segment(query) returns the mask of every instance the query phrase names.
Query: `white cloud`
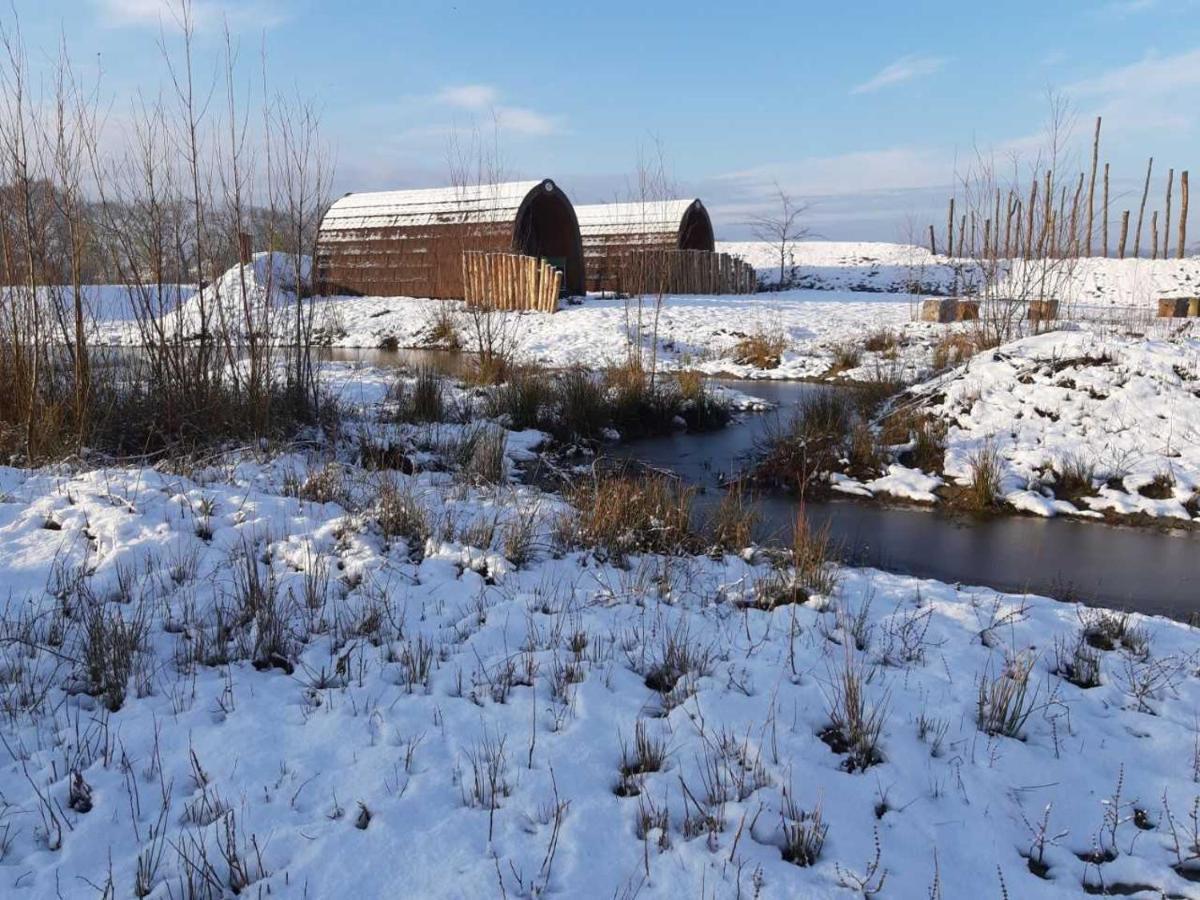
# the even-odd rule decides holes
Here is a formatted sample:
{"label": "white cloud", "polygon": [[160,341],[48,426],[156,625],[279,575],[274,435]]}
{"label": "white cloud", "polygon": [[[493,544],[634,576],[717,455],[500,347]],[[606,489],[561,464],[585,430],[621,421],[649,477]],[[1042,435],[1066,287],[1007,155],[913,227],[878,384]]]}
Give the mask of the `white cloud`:
{"label": "white cloud", "polygon": [[932,149],[901,146],[877,150],[859,151],[829,156],[808,157],[778,165],[766,165],[728,174],[725,178],[753,185],[771,185],[776,179],[784,189],[798,196],[824,196],[853,194],[879,190],[901,190],[949,184],[953,180],[954,162],[946,153]]}
{"label": "white cloud", "polygon": [[[279,0],[193,0],[191,11],[194,27],[201,29],[217,27],[224,21],[229,21],[231,28],[251,27],[262,28],[277,25],[288,18]],[[180,0],[91,0],[102,23],[110,27],[144,27],[175,26],[180,20]]]}
{"label": "white cloud", "polygon": [[483,84],[467,84],[444,87],[434,98],[436,102],[480,116],[493,116],[500,129],[510,134],[530,136],[542,136],[555,133],[560,130],[558,119],[527,107],[501,103],[501,91],[494,86]]}
{"label": "white cloud", "polygon": [[866,81],[852,88],[850,94],[868,93],[935,73],[944,67],[946,60],[939,57],[915,55],[907,55],[888,65]]}
{"label": "white cloud", "polygon": [[438,99],[449,105],[466,109],[478,110],[485,109],[495,104],[499,94],[498,90],[492,86],[480,84],[469,84],[465,85],[445,87],[438,95]]}
{"label": "white cloud", "polygon": [[560,130],[556,119],[528,108],[512,106],[497,106],[495,110],[496,117],[501,129],[510,133],[533,136],[552,134]]}
{"label": "white cloud", "polygon": [[1156,128],[1189,128],[1197,123],[1195,105],[1183,99],[1193,96],[1200,85],[1200,48],[1170,56],[1149,55],[1138,62],[1118,67],[1066,86],[1063,91],[1077,102],[1082,101],[1094,107],[1094,113],[1105,116],[1107,132],[1109,123],[1121,130]]}

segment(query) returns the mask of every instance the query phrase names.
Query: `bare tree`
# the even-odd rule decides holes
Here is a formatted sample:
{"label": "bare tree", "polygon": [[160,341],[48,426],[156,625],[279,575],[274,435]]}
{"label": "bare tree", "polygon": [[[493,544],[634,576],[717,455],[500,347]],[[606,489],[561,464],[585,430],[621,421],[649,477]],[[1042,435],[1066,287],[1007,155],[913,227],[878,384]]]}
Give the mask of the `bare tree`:
{"label": "bare tree", "polygon": [[772,244],[778,252],[779,274],[777,289],[782,290],[792,282],[789,263],[793,258],[793,244],[807,236],[810,231],[803,225],[802,218],[809,210],[809,204],[796,200],[776,182],[773,194],[774,208],[772,212],[755,215],[750,221],[751,233],[761,241]]}

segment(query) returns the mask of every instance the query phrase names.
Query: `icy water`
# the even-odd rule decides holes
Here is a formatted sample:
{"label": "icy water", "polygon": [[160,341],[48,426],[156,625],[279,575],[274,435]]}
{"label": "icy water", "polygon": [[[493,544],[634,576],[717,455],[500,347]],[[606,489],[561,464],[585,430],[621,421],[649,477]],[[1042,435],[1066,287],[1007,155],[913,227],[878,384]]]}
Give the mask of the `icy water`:
{"label": "icy water", "polygon": [[[811,523],[828,528],[847,561],[895,572],[999,590],[1061,596],[1069,592],[1088,603],[1185,619],[1200,612],[1200,536],[1191,533],[1019,516],[977,520],[916,507],[888,507],[865,501],[835,499],[806,505]],[[607,450],[609,457],[637,460],[671,472],[700,489],[699,506],[720,502],[720,479],[744,469],[753,458],[755,447],[773,420],[787,418],[804,393],[829,389],[805,383],[737,380],[721,380],[722,384],[778,404],[774,412],[746,415],[742,422],[716,433],[682,434],[634,441]],[[465,357],[437,351],[346,351],[332,351],[332,358],[384,366],[429,363],[452,373]],[[759,539],[787,538],[799,507],[795,498],[781,492],[759,497]]]}
{"label": "icy water", "polygon": [[[962,518],[920,507],[888,507],[867,501],[837,499],[806,505],[811,523],[828,528],[848,561],[895,572],[1002,590],[1060,596],[1069,591],[1087,603],[1183,618],[1200,611],[1200,536],[1191,533],[1009,515],[985,520]],[[700,504],[720,502],[720,478],[743,470],[753,458],[755,446],[774,419],[786,419],[803,393],[828,389],[803,383],[724,380],[720,383],[779,404],[777,411],[748,416],[739,424],[713,434],[679,434],[631,442],[608,452],[671,471],[701,489]],[[788,538],[799,505],[794,497],[778,492],[760,497],[760,538]]]}

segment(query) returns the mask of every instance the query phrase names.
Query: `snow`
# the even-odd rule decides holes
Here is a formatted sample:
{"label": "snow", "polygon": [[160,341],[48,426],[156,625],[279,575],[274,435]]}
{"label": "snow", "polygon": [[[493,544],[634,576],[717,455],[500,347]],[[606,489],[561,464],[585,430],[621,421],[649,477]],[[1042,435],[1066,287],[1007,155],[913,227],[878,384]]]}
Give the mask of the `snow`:
{"label": "snow", "polygon": [[525,199],[534,189],[555,190],[553,181],[543,180],[411,190],[371,192],[346,194],[333,203],[321,223],[321,240],[344,240],[353,238],[344,232],[369,229],[421,226],[449,222],[511,222]]}
{"label": "snow", "polygon": [[576,206],[575,211],[581,234],[585,242],[590,238],[601,238],[609,234],[623,235],[633,233],[660,233],[674,235],[679,233],[683,216],[697,199],[692,198],[681,200],[609,203]]}
{"label": "snow", "polygon": [[[1108,335],[1081,330],[1052,332],[1022,339],[973,357],[966,366],[912,389],[912,395],[933,400],[921,406],[948,424],[944,470],[947,477],[964,483],[970,480],[973,459],[984,448],[991,447],[999,454],[1003,498],[1015,508],[1041,515],[1099,512],[1192,520],[1197,516],[1186,507],[1200,495],[1200,338],[1182,336],[1168,341]],[[1064,465],[1075,462],[1092,469],[1094,489],[1082,508],[1054,499],[1053,488]],[[1166,479],[1163,491],[1150,491],[1149,487]]]}
{"label": "snow", "polygon": [[[946,898],[988,893],[1035,899],[1079,895],[1082,884],[1127,883],[1190,897],[1195,887],[1173,868],[1197,851],[1189,813],[1200,792],[1195,711],[1200,703],[1200,632],[1176,621],[1131,615],[1117,649],[1097,651],[1100,685],[1085,690],[1058,675],[1055,641],[1070,641],[1098,615],[1075,605],[844,567],[831,594],[769,610],[747,606],[774,571],[762,553],[605,561],[584,549],[555,548],[562,499],[526,485],[475,486],[442,469],[437,447],[457,426],[388,425],[385,372],[339,364],[322,372],[347,409],[346,445],[276,453],[229,452],[183,473],[144,467],[0,469],[0,672],[1,893],[7,897],[96,897],[111,876],[114,897],[132,894],[140,858],[153,899],[182,895],[189,865],[210,868],[219,894],[298,896],[675,896],[854,897],[878,847],[890,897],[927,896],[936,878]],[[853,773],[819,736],[846,657],[868,670],[867,700],[885,708],[879,764]],[[87,609],[148,625],[119,711],[90,695],[80,655]],[[979,686],[1029,664],[1033,710],[1016,738],[986,734],[975,725]],[[239,619],[247,564],[277,600],[296,666],[257,670],[248,659],[267,619]],[[782,859],[788,795],[801,811],[820,808],[829,833],[815,865],[801,868]],[[384,536],[377,517],[385,482],[413,497],[431,524],[426,540]],[[711,659],[666,695],[647,687],[646,675],[672,639]],[[1109,345],[1124,374],[1164,385],[1179,348]],[[630,776],[638,796],[617,796],[622,753],[640,730],[666,747],[663,769]],[[413,475],[356,466],[355,433],[406,448],[423,467]],[[340,486],[334,499],[303,499],[295,485],[333,471]],[[983,384],[980,402],[1012,381],[985,359],[967,372]],[[896,466],[881,480],[895,491],[932,489],[931,480]],[[521,567],[508,557],[515,529],[532,522],[531,559]],[[531,456],[540,434],[508,434],[509,467]],[[1052,344],[1042,337],[1009,352],[1013,366],[1041,360]],[[1025,863],[1046,814],[1045,880]],[[70,802],[72,771],[90,788],[90,811]],[[640,837],[637,821],[655,809],[666,818]],[[1099,866],[1079,858],[1098,848],[1117,855]],[[489,762],[498,782],[494,805],[487,802]]]}
{"label": "snow", "polygon": [[[955,294],[973,279],[974,262],[930,253],[928,248],[898,243],[863,242],[801,241],[789,245],[786,265],[796,286],[821,289],[903,293],[919,288],[922,293]],[[1136,307],[1152,311],[1160,297],[1197,296],[1200,292],[1200,258],[1153,260],[1133,258],[1088,258],[1054,264],[1054,295],[1081,316],[1097,312],[1107,307]],[[760,278],[772,285],[778,281],[779,247],[764,241],[718,242],[717,250],[742,257],[759,271]],[[1017,284],[1032,283],[1030,276],[1021,271],[1024,261],[1016,261],[1010,277]],[[998,297],[1004,294],[1003,281],[996,289]]]}

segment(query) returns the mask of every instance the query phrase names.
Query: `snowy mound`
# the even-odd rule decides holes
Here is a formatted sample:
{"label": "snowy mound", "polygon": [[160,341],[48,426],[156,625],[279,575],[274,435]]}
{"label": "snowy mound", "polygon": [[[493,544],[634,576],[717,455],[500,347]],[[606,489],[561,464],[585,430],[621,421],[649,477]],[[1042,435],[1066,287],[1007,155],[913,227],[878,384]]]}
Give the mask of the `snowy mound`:
{"label": "snowy mound", "polygon": [[1000,455],[1002,492],[1010,505],[1043,515],[1077,511],[1056,496],[1066,468],[1090,474],[1091,486],[1078,491],[1083,510],[1191,519],[1195,517],[1200,470],[1200,340],[1186,338],[1169,341],[1103,336],[1083,331],[1050,333],[1026,338],[979,355],[948,379],[936,379],[915,390],[937,400],[930,410],[947,424],[945,475],[961,482],[970,480],[974,458],[989,445]]}
{"label": "snowy mound", "polygon": [[227,328],[236,334],[245,330],[247,316],[252,320],[254,328],[259,329],[264,322],[272,321],[279,308],[294,302],[297,296],[307,291],[311,270],[311,257],[275,252],[262,252],[254,255],[250,264],[232,266],[214,282],[192,296],[173,313],[167,316],[165,323],[170,329],[181,325],[185,333],[199,332],[206,316],[211,328]]}

